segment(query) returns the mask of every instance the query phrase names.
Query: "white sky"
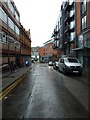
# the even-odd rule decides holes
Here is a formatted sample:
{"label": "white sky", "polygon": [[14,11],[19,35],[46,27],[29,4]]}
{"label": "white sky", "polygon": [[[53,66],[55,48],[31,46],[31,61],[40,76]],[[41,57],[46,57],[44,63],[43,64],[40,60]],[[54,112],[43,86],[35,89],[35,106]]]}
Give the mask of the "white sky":
{"label": "white sky", "polygon": [[23,26],[26,30],[31,30],[31,39],[32,41],[31,46],[33,47],[38,46],[42,46],[44,42],[49,41],[47,40],[51,39],[51,36],[55,26],[57,19],[58,18],[61,7],[61,5],[63,0],[14,0],[16,6],[20,14],[20,21]]}

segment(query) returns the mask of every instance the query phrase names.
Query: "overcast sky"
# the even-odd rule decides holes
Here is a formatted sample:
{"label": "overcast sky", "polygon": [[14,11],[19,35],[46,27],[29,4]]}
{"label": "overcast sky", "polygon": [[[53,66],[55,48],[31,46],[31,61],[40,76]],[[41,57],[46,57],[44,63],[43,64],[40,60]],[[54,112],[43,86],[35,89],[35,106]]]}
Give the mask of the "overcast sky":
{"label": "overcast sky", "polygon": [[38,46],[42,46],[44,42],[49,41],[47,40],[51,39],[51,36],[55,26],[57,19],[58,18],[61,6],[63,0],[14,0],[16,6],[20,14],[20,21],[22,25],[23,25],[26,30],[31,30],[31,39],[32,41],[31,46],[33,47]]}

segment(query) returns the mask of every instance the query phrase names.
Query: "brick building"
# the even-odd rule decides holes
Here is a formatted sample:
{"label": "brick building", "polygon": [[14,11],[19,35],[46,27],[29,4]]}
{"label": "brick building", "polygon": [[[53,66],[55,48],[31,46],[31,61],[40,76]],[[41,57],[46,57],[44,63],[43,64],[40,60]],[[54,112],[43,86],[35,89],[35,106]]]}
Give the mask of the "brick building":
{"label": "brick building", "polygon": [[59,58],[60,53],[60,49],[56,50],[53,49],[53,42],[54,41],[50,40],[46,42],[45,42],[43,47],[40,47],[38,50],[39,54],[40,62],[47,62],[51,60],[54,61]]}
{"label": "brick building", "polygon": [[2,56],[0,56],[0,65],[4,67],[4,66],[8,66],[10,62],[10,61],[14,61],[12,62],[16,61],[17,58],[16,57],[17,55],[20,56],[20,41],[19,37],[20,33],[19,27],[20,29],[20,15],[14,3],[14,2],[7,1],[9,2],[6,1],[8,0],[3,0],[3,2],[0,2],[0,54],[2,54]]}
{"label": "brick building", "polygon": [[26,61],[30,62],[28,63],[31,64],[31,39],[30,30],[26,31],[22,25],[21,24],[20,33],[20,39],[21,47],[20,60],[20,64],[21,66],[25,66],[25,61]]}
{"label": "brick building", "polygon": [[76,45],[77,45],[75,49],[74,48],[74,53],[75,51],[76,55],[82,63],[86,69],[89,68],[90,70],[90,1],[84,0],[82,0],[80,3],[80,0],[76,0]]}
{"label": "brick building", "polygon": [[86,0],[66,0],[66,1],[62,3],[58,19],[57,21],[53,32],[52,35],[54,38],[54,49],[60,48],[61,50],[61,54],[59,55],[73,56],[78,58],[82,63],[85,69],[90,68],[90,62],[89,64],[90,58],[90,19],[90,1]]}
{"label": "brick building", "polygon": [[[23,29],[20,23],[20,16],[19,12],[16,7],[13,1],[11,0],[3,0],[1,1],[0,2],[0,68],[4,69],[9,68],[10,61],[11,61],[15,62],[18,67],[22,66],[21,65],[22,49],[22,38],[21,40],[20,38],[20,34],[23,34],[19,32],[21,32],[22,28]],[[22,54],[26,55],[25,54],[30,56],[30,50],[31,44],[31,40],[29,40],[29,42],[27,42],[28,40],[25,37],[24,41],[24,45],[25,44],[26,48],[24,46],[24,52],[27,48],[28,49],[26,53],[25,52]],[[26,36],[27,38],[27,34],[26,32]],[[30,43],[28,44],[25,43]]]}

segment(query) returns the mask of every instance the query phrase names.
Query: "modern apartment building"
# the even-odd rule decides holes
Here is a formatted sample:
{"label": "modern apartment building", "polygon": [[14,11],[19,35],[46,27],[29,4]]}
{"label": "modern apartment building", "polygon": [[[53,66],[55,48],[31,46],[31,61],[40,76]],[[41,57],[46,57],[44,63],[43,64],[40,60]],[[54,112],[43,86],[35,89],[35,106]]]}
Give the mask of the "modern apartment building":
{"label": "modern apartment building", "polygon": [[[82,63],[85,69],[86,68],[90,68],[90,62],[89,64],[90,58],[90,19],[90,1],[84,0],[67,0],[63,2],[61,6],[60,13],[58,14],[60,14],[53,33],[55,43],[56,43],[58,39],[59,44],[58,43],[57,47],[54,47],[54,49],[59,48],[61,49],[61,55],[72,56],[77,57]],[[60,29],[57,29],[57,25],[58,27]],[[55,38],[59,38],[57,39]],[[57,45],[53,45],[55,46]]]}
{"label": "modern apartment building", "polygon": [[[23,39],[23,45],[22,42],[22,38],[20,37],[22,33],[23,29],[21,24],[20,23],[20,16],[19,12],[16,7],[13,1],[11,0],[1,0],[0,3],[0,68],[2,68],[2,70],[7,67],[8,69],[10,62],[11,61],[12,61],[16,63],[16,66],[21,67],[21,59],[23,55],[30,56],[31,40],[32,39],[28,37],[28,32],[27,34],[25,30],[24,36],[27,37]],[[28,39],[30,40],[27,40]],[[25,47],[22,47],[23,46]],[[22,50],[23,49],[25,50]]]}
{"label": "modern apartment building", "polygon": [[70,0],[63,3],[63,15],[64,19],[63,23],[64,21],[63,25],[64,27],[63,32],[63,36],[65,48],[65,53],[67,56],[71,56],[73,53],[72,49],[75,47],[75,17],[76,19],[75,12],[75,6],[76,2],[75,4],[74,0]]}

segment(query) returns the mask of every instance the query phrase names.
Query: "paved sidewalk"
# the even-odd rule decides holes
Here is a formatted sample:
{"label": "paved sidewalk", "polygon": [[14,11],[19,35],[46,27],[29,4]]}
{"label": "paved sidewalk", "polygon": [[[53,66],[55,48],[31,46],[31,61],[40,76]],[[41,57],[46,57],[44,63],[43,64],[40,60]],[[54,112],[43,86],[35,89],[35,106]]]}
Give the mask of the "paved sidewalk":
{"label": "paved sidewalk", "polygon": [[22,76],[31,69],[32,69],[33,65],[32,65],[28,67],[24,67],[16,70],[15,72],[11,73],[9,72],[2,74],[2,89],[0,89],[0,92],[6,88],[19,78]]}

